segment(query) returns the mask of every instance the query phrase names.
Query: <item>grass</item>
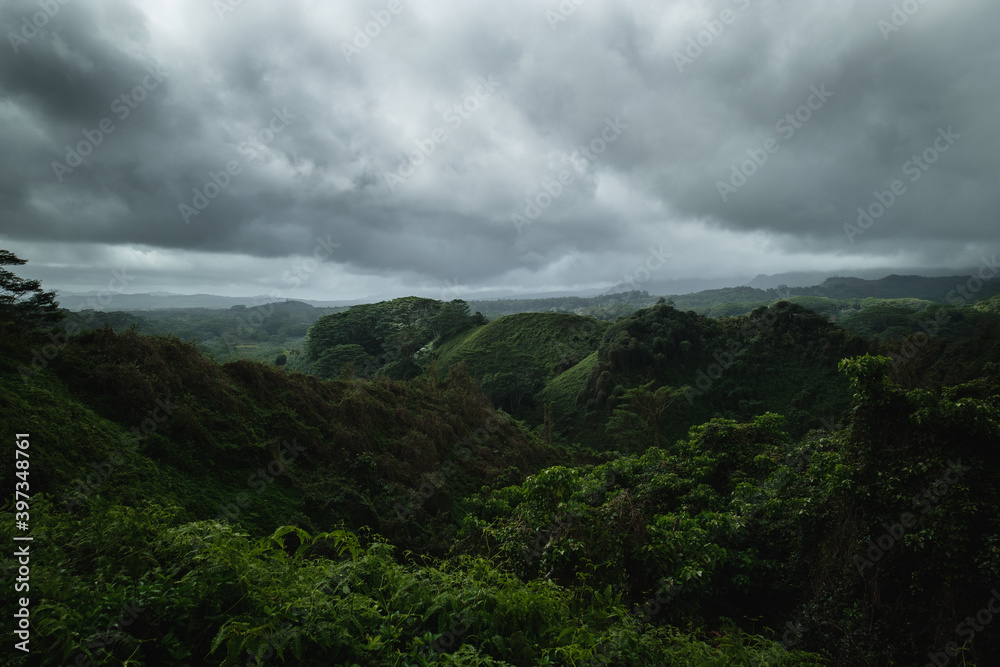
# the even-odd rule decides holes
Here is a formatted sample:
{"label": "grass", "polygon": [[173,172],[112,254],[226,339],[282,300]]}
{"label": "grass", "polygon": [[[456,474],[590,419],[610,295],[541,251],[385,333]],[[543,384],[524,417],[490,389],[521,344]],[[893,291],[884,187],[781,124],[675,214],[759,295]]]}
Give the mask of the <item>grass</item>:
{"label": "grass", "polygon": [[595,350],[610,324],[595,318],[562,313],[520,313],[503,317],[474,330],[442,347],[438,352],[438,362],[441,367],[465,360],[474,375],[502,372],[510,369],[512,355],[523,356],[529,371],[546,382],[576,364]]}
{"label": "grass", "polygon": [[554,417],[559,420],[567,416],[581,414],[584,406],[577,404],[577,398],[580,392],[585,388],[588,377],[597,363],[598,354],[596,350],[581,361],[553,378],[537,396],[537,402],[543,405],[553,404]]}

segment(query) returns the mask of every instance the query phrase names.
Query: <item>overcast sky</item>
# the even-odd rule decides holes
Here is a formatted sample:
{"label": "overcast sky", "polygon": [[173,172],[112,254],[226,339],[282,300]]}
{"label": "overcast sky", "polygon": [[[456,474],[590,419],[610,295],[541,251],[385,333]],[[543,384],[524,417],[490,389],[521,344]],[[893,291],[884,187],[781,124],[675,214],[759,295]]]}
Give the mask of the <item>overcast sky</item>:
{"label": "overcast sky", "polygon": [[162,291],[332,299],[417,293],[472,298],[484,288],[540,293],[696,277],[745,279],[760,273],[921,266],[967,268],[996,253],[1000,207],[1000,4],[995,0],[624,0],[403,0],[364,2],[233,0],[3,0],[0,11],[0,245],[31,261],[19,273],[43,279],[47,288],[80,291],[114,286],[127,292]]}

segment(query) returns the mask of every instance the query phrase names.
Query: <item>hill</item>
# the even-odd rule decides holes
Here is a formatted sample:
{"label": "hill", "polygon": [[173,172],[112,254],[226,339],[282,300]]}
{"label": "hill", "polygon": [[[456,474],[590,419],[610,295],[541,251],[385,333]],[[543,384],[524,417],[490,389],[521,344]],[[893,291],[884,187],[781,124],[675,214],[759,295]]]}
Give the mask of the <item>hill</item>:
{"label": "hill", "polygon": [[[798,304],[783,299],[735,317],[708,318],[661,300],[613,323],[566,313],[523,313],[486,323],[463,303],[407,298],[321,316],[308,331],[309,354],[337,375],[328,380],[246,360],[220,364],[176,337],[142,335],[135,329],[52,327],[55,308],[45,294],[0,311],[0,429],[18,436],[0,478],[21,493],[3,509],[2,538],[31,536],[29,560],[9,551],[0,557],[5,580],[30,576],[31,602],[6,597],[3,608],[31,638],[34,654],[13,664],[536,665],[540,664],[817,666],[940,664],[959,652],[966,664],[988,665],[1000,649],[999,635],[985,631],[1000,574],[1000,325],[994,298],[943,305],[912,297],[872,300],[847,317],[856,334]],[[271,315],[317,314],[292,303]],[[359,372],[349,356],[371,360]]]}
{"label": "hill", "polygon": [[505,316],[472,330],[439,349],[436,363],[443,368],[458,362],[465,362],[472,376],[480,380],[484,391],[496,404],[512,412],[536,407],[533,398],[549,381],[564,371],[575,366],[596,349],[609,324],[594,318],[561,313],[521,313]]}
{"label": "hill", "polygon": [[[573,410],[554,415],[568,437],[580,438],[598,445],[613,441],[619,449],[630,450],[635,440],[643,440],[660,428],[666,441],[683,436],[690,427],[716,416],[742,420],[769,411],[789,416],[795,435],[836,422],[847,406],[850,392],[835,366],[840,359],[869,351],[870,344],[795,303],[781,302],[748,315],[715,320],[660,303],[610,325],[595,355],[583,361],[584,368],[568,370],[541,393],[538,399],[563,407],[573,405]],[[651,392],[661,387],[675,389],[675,399],[654,416],[639,404],[648,399],[640,389],[648,384]]]}
{"label": "hill", "polygon": [[[58,299],[63,308],[73,311],[93,309],[102,304],[110,297],[115,309],[129,311],[149,311],[179,309],[223,309],[239,306],[251,308],[268,303],[283,302],[291,300],[270,295],[243,297],[233,297],[205,294],[177,294],[168,292],[134,293],[129,294],[102,292],[77,292],[66,290],[58,290]],[[299,300],[314,307],[345,307],[363,302],[358,300],[337,300],[329,301]]]}
{"label": "hill", "polygon": [[[859,311],[864,300],[888,300],[913,299],[940,304],[955,303],[957,293],[969,281],[969,276],[948,276],[891,275],[876,279],[831,277],[816,285],[797,287],[780,286],[769,288],[738,286],[705,290],[683,294],[663,294],[677,308],[715,317],[742,315],[762,306],[768,306],[782,299],[802,304],[834,319]],[[590,297],[572,297],[537,299],[508,299],[492,301],[470,301],[472,306],[490,319],[519,312],[568,312],[613,320],[654,304],[658,297],[649,295],[654,286],[649,285],[647,290],[636,290]],[[1000,293],[1000,283],[987,280],[977,298],[982,299]]]}
{"label": "hill", "polygon": [[474,326],[486,323],[481,314],[470,315],[468,303],[457,299],[447,303],[418,297],[408,297],[371,304],[354,306],[343,312],[325,316],[310,327],[305,343],[306,359],[314,364],[315,372],[324,377],[333,377],[347,368],[348,373],[371,377],[377,374],[402,379],[411,378],[420,373],[420,364],[430,348]]}
{"label": "hill", "polygon": [[[370,529],[403,541],[417,534],[424,549],[433,522],[457,519],[458,503],[465,494],[497,479],[511,480],[524,475],[543,453],[539,444],[491,406],[472,380],[457,370],[442,381],[404,384],[384,378],[377,382],[328,381],[246,361],[220,365],[202,356],[194,346],[169,337],[150,337],[101,329],[74,337],[44,369],[31,368],[31,354],[7,344],[1,368],[5,422],[17,414],[17,429],[32,433],[37,447],[33,465],[48,472],[31,487],[71,507],[90,502],[134,504],[143,499],[180,507],[187,521],[225,517],[261,536],[290,521],[310,530],[339,526]],[[397,503],[408,507],[427,476],[450,463],[456,471],[422,499],[417,512],[395,513]],[[481,445],[468,445],[469,436],[487,425],[492,429]],[[13,484],[13,469],[5,468],[4,482]],[[455,451],[471,447],[464,460]]]}

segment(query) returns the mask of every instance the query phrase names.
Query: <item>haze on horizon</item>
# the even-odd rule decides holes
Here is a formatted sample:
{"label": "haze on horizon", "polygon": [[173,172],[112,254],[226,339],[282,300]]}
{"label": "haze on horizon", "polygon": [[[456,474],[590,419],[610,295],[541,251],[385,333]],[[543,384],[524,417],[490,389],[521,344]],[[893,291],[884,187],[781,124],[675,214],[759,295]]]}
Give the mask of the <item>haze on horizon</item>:
{"label": "haze on horizon", "polygon": [[30,261],[18,272],[57,290],[88,291],[125,283],[122,290],[337,300],[416,293],[468,298],[487,292],[545,292],[597,290],[629,281],[735,280],[790,271],[840,272],[915,267],[966,270],[997,253],[1000,90],[1000,5],[993,0],[918,1],[712,0],[663,3],[588,0],[483,2],[391,0],[345,3],[213,0],[142,3],[125,0],[8,0],[0,10],[0,245]]}

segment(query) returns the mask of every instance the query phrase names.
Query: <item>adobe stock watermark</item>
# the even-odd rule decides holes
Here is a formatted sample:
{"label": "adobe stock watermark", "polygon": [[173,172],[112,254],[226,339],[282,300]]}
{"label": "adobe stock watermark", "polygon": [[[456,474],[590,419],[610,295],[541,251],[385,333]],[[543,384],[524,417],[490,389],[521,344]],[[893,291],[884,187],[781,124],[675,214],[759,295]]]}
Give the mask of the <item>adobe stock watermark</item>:
{"label": "adobe stock watermark", "polygon": [[[110,649],[118,640],[117,635],[139,618],[140,614],[146,611],[146,607],[132,602],[127,602],[122,608],[121,612],[117,618],[109,623],[102,632],[89,636],[86,645],[86,651],[79,652],[73,662],[66,664],[83,665],[88,665],[92,664],[87,654],[99,649],[105,651],[107,655],[111,655]],[[174,575],[175,571],[170,576]]]}
{"label": "adobe stock watermark", "polygon": [[[658,588],[653,596],[642,605],[636,605],[631,612],[632,619],[637,623],[640,628],[650,622],[660,611],[674,600],[683,588],[683,584],[678,584],[666,579],[660,579]],[[602,667],[612,663],[614,657],[611,652],[614,644],[610,641],[604,641],[596,646],[592,655],[581,660],[580,664],[589,667]]]}
{"label": "adobe stock watermark", "polygon": [[560,23],[567,21],[587,0],[562,0],[557,7],[557,11],[551,9],[547,10],[545,15],[550,28],[553,32],[557,30]]}
{"label": "adobe stock watermark", "polygon": [[[220,336],[220,340],[227,345],[233,345],[249,339],[250,334],[262,327],[267,317],[273,314],[275,302],[289,297],[283,295],[280,290],[274,290],[265,297],[275,300],[255,303],[251,311],[245,316],[241,314],[237,316],[236,339],[226,331]],[[286,270],[282,276],[282,282],[293,287],[299,287],[305,284],[322,263],[331,257],[334,249],[339,248],[341,244],[333,242],[329,234],[325,239],[318,238],[311,257],[307,257],[300,261],[294,261],[290,270]]]}
{"label": "adobe stock watermark", "polygon": [[[920,348],[924,347],[930,342],[931,338],[939,333],[942,327],[951,321],[951,317],[944,308],[940,308],[935,311],[933,319],[921,320],[918,324],[921,330],[908,337],[901,347],[898,353],[891,352],[887,354],[892,360],[892,367],[895,371],[906,361],[915,356]],[[982,264],[976,275],[970,275],[965,284],[959,284],[947,294],[946,301],[953,307],[960,307],[972,300],[974,295],[982,289],[985,283],[1000,274],[1000,267],[995,253],[991,258],[981,257]]]}
{"label": "adobe stock watermark", "polygon": [[39,33],[59,11],[61,7],[66,5],[72,0],[39,0],[37,4],[42,9],[29,16],[22,17],[20,30],[17,32],[9,31],[7,35],[15,54],[19,53],[21,46],[25,45]]}
{"label": "adobe stock watermark", "polygon": [[674,257],[673,253],[664,251],[664,244],[660,244],[659,248],[649,247],[649,256],[635,268],[630,276],[627,272],[624,276],[625,283],[629,286],[632,291],[639,291],[639,286],[647,282],[651,279],[653,273],[665,266],[666,260]]}
{"label": "adobe stock watermark", "polygon": [[802,623],[797,621],[796,622],[788,621],[785,626],[785,630],[779,643],[784,647],[789,650],[801,642],[806,630]]}
{"label": "adobe stock watermark", "polygon": [[[103,462],[90,464],[94,471],[84,478],[77,477],[72,482],[77,486],[74,490],[63,495],[62,502],[68,512],[99,490],[115,471],[126,462],[121,450],[114,450]],[[160,425],[168,420],[180,406],[171,402],[170,397],[156,399],[155,407],[149,411],[148,416],[138,425],[131,428],[131,437],[126,435],[121,438],[124,451],[138,451],[139,443],[146,439],[158,429]]]}
{"label": "adobe stock watermark", "polygon": [[[572,530],[572,521],[581,518],[577,511],[572,510],[564,514],[555,515],[552,521],[546,527],[536,531],[534,541],[530,546],[522,545],[521,549],[526,565],[530,567],[535,560],[540,557],[561,538]],[[601,505],[606,496],[615,486],[618,482],[618,474],[611,468],[607,468],[600,485],[589,490],[585,497],[585,501],[592,506]]]}
{"label": "adobe stock watermark", "polygon": [[[209,179],[200,187],[193,188],[193,197],[190,204],[182,202],[177,205],[185,224],[190,224],[191,218],[197,216],[231,184],[233,177],[242,173],[244,165],[238,160],[229,160],[218,172],[208,171]],[[236,147],[239,154],[245,157],[248,165],[268,154],[267,147],[297,116],[288,112],[286,106],[279,110],[274,108],[272,117],[267,125],[249,136]]]}
{"label": "adobe stock watermark", "polygon": [[225,20],[228,15],[244,5],[245,0],[213,0],[212,6],[215,11],[220,22]]}
{"label": "adobe stock watermark", "polygon": [[976,276],[970,276],[964,285],[960,284],[946,295],[946,301],[951,305],[957,307],[961,306],[972,300],[974,295],[983,289],[984,283],[996,277],[1000,272],[1000,265],[997,260],[997,255],[993,254],[992,258],[981,257],[981,265]]}
{"label": "adobe stock watermark", "polygon": [[[415,173],[416,169],[424,165],[440,144],[445,143],[449,138],[448,130],[439,126],[422,139],[415,140],[417,149],[413,151],[400,163],[394,172],[385,172],[384,176],[391,191],[395,192],[396,187],[404,182]],[[491,97],[502,84],[494,79],[492,74],[485,78],[479,77],[477,87],[459,102],[448,107],[442,114],[442,119],[452,131],[459,129],[484,102]]]}
{"label": "adobe stock watermark", "polygon": [[[511,219],[518,234],[522,234],[523,228],[531,224],[564,192],[564,188],[574,182],[576,178],[569,169],[563,169],[557,176],[541,180],[541,192],[525,197],[525,207],[520,214],[514,209],[511,213]],[[621,120],[619,115],[613,119],[605,118],[605,127],[586,145],[580,147],[569,157],[574,169],[581,175],[605,152],[610,144],[614,143],[629,126]]]}
{"label": "adobe stock watermark", "polygon": [[441,282],[441,288],[438,299],[440,301],[449,301],[453,299],[461,299],[468,291],[465,287],[458,282],[458,275],[451,279],[446,279]]}
{"label": "adobe stock watermark", "polygon": [[311,274],[317,270],[320,264],[330,258],[333,249],[339,248],[341,244],[332,242],[328,234],[326,239],[317,239],[317,245],[314,249],[313,256],[294,263],[291,270],[284,272],[282,279],[284,283],[294,287],[300,286],[307,282]]}
{"label": "adobe stock watermark", "polygon": [[536,532],[535,538],[533,543],[530,547],[526,545],[522,545],[521,549],[526,565],[530,567],[535,560],[544,554],[545,550],[570,531],[571,527],[569,523],[555,522],[546,527]]}
{"label": "adobe stock watermark", "polygon": [[267,641],[264,651],[258,655],[248,651],[247,665],[260,665],[270,661],[275,657],[280,655],[285,646],[294,639],[295,633],[293,629],[296,625],[286,620],[277,631],[267,634]]}
{"label": "adobe stock watermark", "polygon": [[[855,556],[853,562],[857,567],[859,574],[863,574],[866,568],[871,567],[880,560],[902,540],[907,531],[915,527],[919,518],[911,512],[903,512],[897,524],[883,524],[884,532],[875,540],[870,538],[866,541],[869,547],[865,554],[866,558]],[[964,474],[973,468],[963,466],[960,459],[955,462],[948,461],[948,466],[937,479],[912,497],[913,509],[922,508],[921,516],[925,515],[938,504],[954,485],[958,483]]]}
{"label": "adobe stock watermark", "polygon": [[373,20],[366,22],[363,26],[354,26],[354,37],[351,43],[341,41],[339,46],[346,60],[350,64],[353,57],[360,55],[362,51],[368,48],[374,39],[381,35],[382,31],[392,23],[394,17],[399,15],[403,10],[404,6],[401,0],[389,0],[385,8],[370,12]]}
{"label": "adobe stock watermark", "polygon": [[876,26],[880,31],[883,37],[884,41],[888,41],[891,34],[897,32],[909,22],[910,18],[918,12],[928,0],[904,0],[903,2],[892,6],[893,10],[887,19],[881,18],[876,22]]}
{"label": "adobe stock watermark", "polygon": [[571,341],[585,340],[594,336],[597,332],[596,318],[588,317],[584,324],[577,325],[554,345],[553,351],[559,355],[559,359],[555,365],[559,372],[567,370],[581,361],[580,350],[573,345]]}
{"label": "adobe stock watermark", "polygon": [[[766,140],[760,148],[746,149],[747,158],[738,164],[731,165],[731,173],[727,182],[717,181],[716,186],[723,202],[727,202],[729,197],[747,184],[748,180],[758,172],[781,147],[781,142],[773,137]],[[774,129],[785,142],[790,141],[794,136],[813,116],[814,112],[819,111],[834,94],[823,84],[818,89],[815,85],[810,87],[810,94],[802,105],[798,107],[792,112],[786,114],[775,123]]]}
{"label": "adobe stock watermark", "polygon": [[462,636],[466,634],[471,626],[479,620],[476,615],[463,612],[458,618],[452,621],[447,631],[436,638],[430,644],[423,647],[423,656],[429,658],[433,658],[433,656],[453,649]]}
{"label": "adobe stock watermark", "polygon": [[[995,615],[1000,615],[1000,591],[996,587],[990,591],[991,596],[984,605],[975,615],[969,616],[956,626],[955,632],[960,638],[964,638],[963,647],[967,646],[973,642],[977,634],[983,631],[993,620]],[[924,667],[944,667],[950,663],[952,657],[959,655],[960,647],[955,641],[946,643],[940,652],[928,653],[928,661]]]}
{"label": "adobe stock watermark", "polygon": [[[62,183],[64,175],[70,173],[82,164],[85,158],[92,154],[97,146],[101,145],[106,136],[114,132],[116,128],[114,121],[108,116],[99,121],[94,129],[85,129],[81,131],[85,138],[73,146],[67,144],[64,162],[54,161],[51,164],[58,182]],[[147,67],[147,75],[134,87],[113,100],[109,110],[114,113],[119,121],[124,121],[164,80],[166,74],[158,65],[154,67]]]}
{"label": "adobe stock watermark", "polygon": [[[856,224],[846,223],[843,228],[849,242],[853,244],[856,236],[863,235],[878,220],[909,190],[904,180],[896,179],[890,183],[888,190],[873,192],[874,201],[866,207],[859,206]],[[942,154],[947,152],[963,136],[953,132],[951,125],[946,129],[938,128],[938,137],[921,154],[912,156],[901,168],[904,176],[909,176],[910,183],[916,183],[940,158]]]}
{"label": "adobe stock watermark", "polygon": [[[732,9],[726,8],[721,11],[718,17],[702,22],[704,29],[687,39],[687,46],[682,51],[674,51],[674,60],[679,72],[683,73],[685,67],[694,63],[725,31],[728,26],[735,22],[737,15]],[[745,11],[751,4],[751,0],[731,0],[741,11]]]}
{"label": "adobe stock watermark", "polygon": [[72,312],[58,328],[48,334],[50,342],[32,350],[31,366],[18,365],[18,372],[22,379],[26,383],[43,371],[69,342],[70,337],[93,327],[97,306],[106,307],[113,302],[115,294],[123,293],[125,288],[135,277],[128,274],[123,270],[113,270],[106,290],[102,290],[98,295],[88,297],[86,303],[90,312],[86,317]]}
{"label": "adobe stock watermark", "polygon": [[[444,463],[436,473],[426,474],[419,488],[411,491],[410,501],[406,503],[398,502],[394,505],[393,510],[396,517],[401,523],[405,521],[422,507],[423,503],[445,484],[449,478],[456,474],[460,470],[455,461],[449,460]],[[501,427],[506,423],[506,419],[498,413],[487,418],[483,425],[453,444],[452,451],[459,462],[467,462],[471,460],[474,452],[473,447],[483,447]]]}
{"label": "adobe stock watermark", "polygon": [[[257,495],[261,494],[279,477],[287,473],[287,466],[302,454],[306,449],[304,445],[299,445],[294,437],[292,441],[283,440],[278,454],[268,465],[266,469],[262,467],[249,475],[246,482],[248,487],[255,490]],[[220,507],[216,519],[234,521],[252,504],[252,497],[246,492],[242,492],[234,498],[233,502]]]}
{"label": "adobe stock watermark", "polygon": [[[685,386],[685,396],[689,404],[693,404],[696,397],[703,395],[710,390],[716,380],[720,379],[728,368],[732,366],[741,355],[748,351],[744,342],[737,340],[731,343],[726,351],[714,351],[713,358],[717,363],[710,364],[707,368],[698,370],[695,383],[696,387]],[[753,335],[766,333],[773,330],[780,316],[790,309],[792,302],[782,301],[763,313],[759,320],[748,320],[741,329],[741,337],[747,338]]]}

